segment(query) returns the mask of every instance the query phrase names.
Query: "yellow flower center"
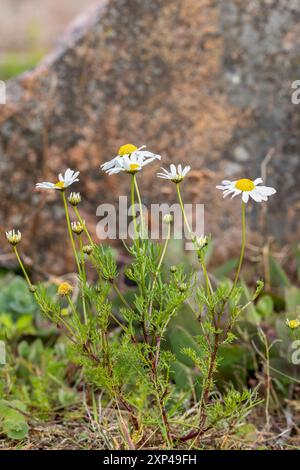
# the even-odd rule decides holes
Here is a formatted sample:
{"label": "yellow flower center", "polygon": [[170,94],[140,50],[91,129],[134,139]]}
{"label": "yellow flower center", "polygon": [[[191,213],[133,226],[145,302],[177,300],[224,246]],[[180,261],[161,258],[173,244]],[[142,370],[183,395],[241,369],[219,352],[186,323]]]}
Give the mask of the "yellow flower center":
{"label": "yellow flower center", "polygon": [[137,173],[135,172],[139,171],[140,167],[140,165],[136,163],[133,163],[129,165],[130,170],[128,170],[132,173]]}
{"label": "yellow flower center", "polygon": [[288,320],[288,323],[287,321],[289,328],[294,329],[298,328],[300,325],[300,324],[299,320],[295,319],[296,320]]}
{"label": "yellow flower center", "polygon": [[67,296],[71,294],[73,290],[73,288],[68,282],[64,282],[60,284],[57,291],[59,295],[63,296]]}
{"label": "yellow flower center", "polygon": [[235,185],[236,188],[242,191],[252,191],[255,187],[255,186],[252,180],[248,179],[241,179],[237,181]]}
{"label": "yellow flower center", "polygon": [[137,150],[137,147],[132,144],[126,144],[122,146],[121,146],[118,151],[118,155],[122,156],[133,153],[133,152]]}
{"label": "yellow flower center", "polygon": [[64,189],[64,182],[62,181],[60,181],[56,183],[55,186],[59,189]]}

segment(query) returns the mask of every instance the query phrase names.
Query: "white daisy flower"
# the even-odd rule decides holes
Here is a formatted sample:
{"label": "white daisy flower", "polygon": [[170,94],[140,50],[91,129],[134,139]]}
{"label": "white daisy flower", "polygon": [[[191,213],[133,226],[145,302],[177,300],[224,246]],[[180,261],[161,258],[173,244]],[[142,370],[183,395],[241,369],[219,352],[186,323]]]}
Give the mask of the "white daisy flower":
{"label": "white daisy flower", "polygon": [[106,172],[111,169],[115,167],[118,162],[120,158],[127,157],[133,157],[131,156],[142,157],[146,161],[151,160],[147,163],[149,163],[155,159],[161,160],[161,156],[148,151],[143,150],[146,146],[144,145],[138,148],[132,144],[126,144],[122,146],[118,149],[118,155],[111,160],[101,165],[101,169]]}
{"label": "white daisy flower", "polygon": [[170,165],[170,169],[169,171],[163,168],[162,169],[164,173],[156,173],[159,178],[167,179],[175,183],[180,183],[191,169],[191,167],[189,166],[185,166],[184,169],[180,163],[177,167],[173,164]]}
{"label": "white daisy flower", "polygon": [[21,242],[21,240],[22,236],[20,230],[16,231],[13,229],[11,230],[10,230],[5,233],[6,235],[7,240],[10,244],[14,246]]}
{"label": "white daisy flower", "polygon": [[263,182],[262,178],[258,178],[253,181],[249,179],[243,179],[232,181],[226,180],[222,181],[222,185],[216,186],[217,189],[221,189],[223,192],[223,198],[231,194],[232,198],[238,195],[242,194],[242,199],[244,203],[248,202],[250,196],[254,201],[258,202],[267,201],[268,197],[276,193],[276,191],[274,188],[265,186],[259,186]]}
{"label": "white daisy flower", "polygon": [[153,161],[156,157],[144,159],[143,155],[140,155],[136,152],[129,155],[125,155],[122,157],[117,157],[113,167],[105,171],[110,175],[115,174],[123,171],[132,174],[139,172],[142,168]]}
{"label": "white daisy flower", "polygon": [[36,188],[41,189],[53,189],[63,191],[75,182],[79,181],[78,176],[80,172],[78,171],[76,172],[70,169],[67,169],[64,176],[61,174],[59,174],[59,181],[56,183],[46,182],[38,183],[36,184]]}
{"label": "white daisy flower", "polygon": [[196,246],[197,249],[201,250],[208,245],[208,242],[209,240],[207,236],[197,236],[196,238],[195,236],[194,242]]}
{"label": "white daisy flower", "polygon": [[163,218],[163,222],[166,224],[171,224],[173,222],[174,218],[172,215],[173,214],[165,214]]}

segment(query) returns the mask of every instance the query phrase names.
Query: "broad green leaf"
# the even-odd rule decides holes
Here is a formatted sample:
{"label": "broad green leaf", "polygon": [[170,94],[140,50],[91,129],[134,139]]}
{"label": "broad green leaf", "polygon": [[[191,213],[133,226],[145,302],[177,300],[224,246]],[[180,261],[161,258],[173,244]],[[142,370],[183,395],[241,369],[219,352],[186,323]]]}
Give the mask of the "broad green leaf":
{"label": "broad green leaf", "polygon": [[269,259],[270,273],[271,281],[271,285],[275,287],[290,287],[291,283],[288,278],[287,275],[284,270],[277,261],[276,259],[271,256]]}
{"label": "broad green leaf", "polygon": [[220,266],[213,271],[213,275],[218,279],[222,279],[230,275],[233,270],[237,267],[238,263],[238,258],[233,258]]}
{"label": "broad green leaf", "polygon": [[286,287],[284,291],[285,300],[286,302],[286,307],[289,312],[296,312],[298,306],[300,306],[300,290],[299,288],[295,286],[290,286],[292,287]]}
{"label": "broad green leaf", "polygon": [[31,332],[34,332],[34,329],[32,325],[33,320],[32,315],[23,315],[19,317],[16,322],[16,326],[19,333],[25,333],[27,334]]}
{"label": "broad green leaf", "polygon": [[30,349],[28,358],[31,362],[35,363],[40,360],[41,356],[42,358],[43,350],[44,350],[42,341],[38,338],[30,345]]}
{"label": "broad green leaf", "polygon": [[28,424],[24,421],[17,421],[10,419],[4,421],[3,428],[4,433],[6,434],[8,438],[16,440],[20,440],[25,438],[27,436],[29,429]]}
{"label": "broad green leaf", "polygon": [[27,342],[28,341],[22,340],[18,345],[18,354],[22,357],[26,359],[28,358],[30,350],[30,348]]}
{"label": "broad green leaf", "polygon": [[268,295],[262,295],[264,296],[260,297],[256,305],[256,310],[264,317],[269,317],[273,312],[274,308],[274,304],[272,298]]}

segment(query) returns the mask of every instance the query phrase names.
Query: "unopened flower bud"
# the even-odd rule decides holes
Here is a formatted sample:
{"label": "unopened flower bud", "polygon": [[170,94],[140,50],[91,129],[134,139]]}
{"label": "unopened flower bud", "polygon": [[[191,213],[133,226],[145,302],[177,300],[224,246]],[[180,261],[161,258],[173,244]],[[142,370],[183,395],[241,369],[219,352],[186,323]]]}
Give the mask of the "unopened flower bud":
{"label": "unopened flower bud", "polygon": [[171,266],[170,268],[170,272],[174,274],[175,272],[176,274],[177,268],[176,266],[175,266]]}
{"label": "unopened flower bud", "polygon": [[124,273],[125,275],[128,279],[133,280],[134,278],[134,273],[131,267],[126,267]]}
{"label": "unopened flower bud", "polygon": [[16,246],[17,244],[21,242],[21,240],[22,236],[20,231],[18,230],[17,232],[13,229],[7,232],[6,231],[6,236],[7,240],[12,246]]}
{"label": "unopened flower bud", "polygon": [[69,203],[73,206],[75,207],[76,206],[80,203],[82,199],[81,198],[81,194],[79,193],[71,192],[68,198]]}
{"label": "unopened flower bud", "polygon": [[83,253],[88,254],[86,255],[90,255],[91,254],[93,250],[93,246],[91,245],[84,245],[82,248]]}
{"label": "unopened flower bud", "polygon": [[35,293],[37,289],[36,286],[32,285],[30,285],[29,290],[31,293]]}
{"label": "unopened flower bud", "polygon": [[96,293],[101,293],[102,291],[101,285],[97,284],[94,288]]}
{"label": "unopened flower bud", "polygon": [[186,283],[180,283],[178,286],[178,290],[182,293],[183,293],[187,290],[187,286]]}
{"label": "unopened flower bud", "polygon": [[84,230],[84,223],[82,224],[81,222],[77,221],[76,222],[72,222],[71,225],[72,230],[75,234],[80,235]]}

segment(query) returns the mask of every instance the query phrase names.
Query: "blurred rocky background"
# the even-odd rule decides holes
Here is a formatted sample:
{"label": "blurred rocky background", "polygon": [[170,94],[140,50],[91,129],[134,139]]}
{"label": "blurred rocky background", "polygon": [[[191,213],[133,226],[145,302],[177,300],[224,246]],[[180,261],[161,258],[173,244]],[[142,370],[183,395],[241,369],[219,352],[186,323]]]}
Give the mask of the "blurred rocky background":
{"label": "blurred rocky background", "polygon": [[[5,32],[0,57],[0,79],[4,80],[34,65],[42,56],[46,56],[35,68],[7,82],[7,104],[0,106],[0,203],[1,231],[14,227],[22,229],[24,237],[23,250],[37,271],[47,269],[55,274],[71,268],[71,255],[65,263],[67,242],[59,194],[37,192],[34,188],[36,181],[55,180],[58,173],[70,167],[81,171],[81,182],[75,186],[84,196],[83,215],[93,231],[97,223],[96,208],[101,202],[117,202],[118,196],[128,194],[129,182],[126,174],[109,177],[99,171],[100,164],[114,156],[120,145],[130,142],[138,146],[147,144],[148,149],[161,154],[163,167],[173,163],[191,164],[193,170],[183,186],[186,202],[205,203],[205,229],[215,237],[219,258],[225,259],[236,253],[240,236],[239,218],[240,204],[238,200],[224,200],[214,186],[223,178],[256,177],[263,175],[267,183],[277,188],[278,192],[267,205],[249,204],[252,243],[259,248],[266,242],[267,233],[277,244],[298,241],[300,232],[300,106],[291,103],[292,82],[300,78],[300,0],[150,0],[119,0],[85,1],[45,2],[37,7],[34,1],[1,0],[7,6],[7,14],[2,9],[1,30]],[[152,164],[139,175],[145,203],[175,201],[174,186],[157,179],[154,174],[160,165]],[[62,35],[64,27],[78,11],[82,14]],[[1,236],[2,260],[7,250],[5,239]],[[21,50],[24,60],[16,59],[16,50]]]}

